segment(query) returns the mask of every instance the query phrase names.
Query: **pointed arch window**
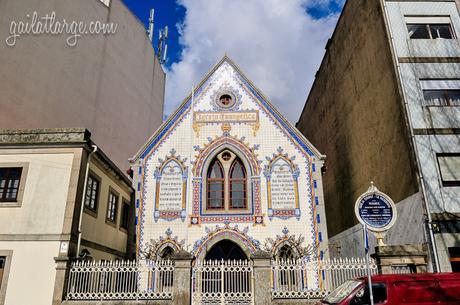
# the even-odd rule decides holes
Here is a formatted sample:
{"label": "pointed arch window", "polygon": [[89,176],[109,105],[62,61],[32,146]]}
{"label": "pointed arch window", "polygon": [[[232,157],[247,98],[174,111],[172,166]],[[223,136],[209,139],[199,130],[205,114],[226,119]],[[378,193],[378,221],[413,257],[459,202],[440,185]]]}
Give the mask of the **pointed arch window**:
{"label": "pointed arch window", "polygon": [[207,179],[207,209],[223,209],[225,201],[224,183],[225,181],[223,168],[220,161],[218,159],[214,159],[210,166],[208,170]]}
{"label": "pointed arch window", "polygon": [[243,210],[248,208],[248,203],[247,188],[248,190],[247,172],[243,162],[239,157],[229,150],[224,150],[213,159],[209,165],[207,173],[207,188],[206,192],[207,196],[206,205],[206,210]]}
{"label": "pointed arch window", "polygon": [[230,184],[230,209],[242,209],[246,208],[246,175],[244,167],[240,159],[236,157],[231,167],[229,180]]}

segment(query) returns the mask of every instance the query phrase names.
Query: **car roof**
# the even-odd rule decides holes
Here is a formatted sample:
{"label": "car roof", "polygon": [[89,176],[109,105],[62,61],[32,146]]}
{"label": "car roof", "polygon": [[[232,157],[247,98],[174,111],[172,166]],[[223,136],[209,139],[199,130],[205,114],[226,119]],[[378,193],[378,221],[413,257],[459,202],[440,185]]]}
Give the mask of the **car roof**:
{"label": "car roof", "polygon": [[[417,273],[413,274],[390,274],[376,275],[372,276],[372,281],[384,282],[387,281],[417,281],[441,279],[447,280],[449,279],[456,280],[460,280],[460,273]],[[360,277],[361,280],[367,281],[367,277]]]}

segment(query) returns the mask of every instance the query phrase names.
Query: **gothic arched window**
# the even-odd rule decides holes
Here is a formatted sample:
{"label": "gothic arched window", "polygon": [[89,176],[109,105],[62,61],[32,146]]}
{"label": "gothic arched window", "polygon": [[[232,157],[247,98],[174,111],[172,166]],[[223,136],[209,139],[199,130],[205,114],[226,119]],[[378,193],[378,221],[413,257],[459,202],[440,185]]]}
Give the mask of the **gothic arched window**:
{"label": "gothic arched window", "polygon": [[246,175],[244,167],[240,159],[236,157],[231,167],[229,180],[230,184],[230,209],[242,209],[246,208]]}
{"label": "gothic arched window", "polygon": [[292,249],[289,245],[284,245],[279,249],[278,254],[278,259],[287,261],[285,260],[294,259],[295,257],[295,256]]}
{"label": "gothic arched window", "polygon": [[206,205],[207,210],[214,210],[218,209],[225,210],[236,210],[247,209],[248,206],[247,201],[247,176],[244,164],[240,158],[233,153],[227,150],[224,150],[213,159],[208,167],[206,184],[207,188],[206,192],[207,196]]}
{"label": "gothic arched window", "polygon": [[161,252],[159,256],[160,256],[161,259],[172,259],[173,256],[175,252],[172,247],[168,246],[166,246]]}
{"label": "gothic arched window", "polygon": [[218,159],[214,159],[209,167],[207,177],[207,209],[223,209],[225,200],[224,193],[225,195],[224,188],[224,182],[225,182],[223,169],[221,164]]}

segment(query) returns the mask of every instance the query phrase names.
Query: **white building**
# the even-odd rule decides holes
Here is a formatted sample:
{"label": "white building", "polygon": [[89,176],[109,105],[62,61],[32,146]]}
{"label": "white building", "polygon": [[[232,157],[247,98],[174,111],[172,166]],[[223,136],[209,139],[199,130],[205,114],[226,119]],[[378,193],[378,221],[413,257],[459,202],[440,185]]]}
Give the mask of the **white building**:
{"label": "white building", "polygon": [[323,203],[321,175],[324,158],[272,105],[226,55],[204,78],[195,89],[131,160],[134,173],[134,187],[136,191],[138,252],[140,256],[166,257],[181,250],[189,251],[197,261],[212,259],[250,259],[251,255],[258,250],[270,251],[273,256],[284,257],[323,256],[328,244]]}
{"label": "white building", "polygon": [[414,137],[414,149],[423,179],[424,196],[433,220],[434,242],[441,270],[449,271],[453,268],[450,261],[455,264],[455,259],[460,259],[460,133],[460,40],[460,17],[454,1],[433,1],[411,2],[386,2],[386,11],[390,34],[393,38],[393,47],[398,65],[398,71],[405,101],[409,125]]}

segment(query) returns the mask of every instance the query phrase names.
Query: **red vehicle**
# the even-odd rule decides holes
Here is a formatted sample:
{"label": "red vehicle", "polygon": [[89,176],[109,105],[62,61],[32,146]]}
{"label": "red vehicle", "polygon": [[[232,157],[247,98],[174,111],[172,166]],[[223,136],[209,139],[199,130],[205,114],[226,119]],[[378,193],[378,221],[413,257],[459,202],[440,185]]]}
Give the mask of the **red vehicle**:
{"label": "red vehicle", "polygon": [[[431,305],[460,305],[460,273],[425,273],[423,274],[407,274],[377,275],[372,277],[373,296],[375,305]],[[334,290],[325,298],[317,304],[352,305],[370,305],[368,282],[367,278],[360,278],[351,280],[345,282]]]}

